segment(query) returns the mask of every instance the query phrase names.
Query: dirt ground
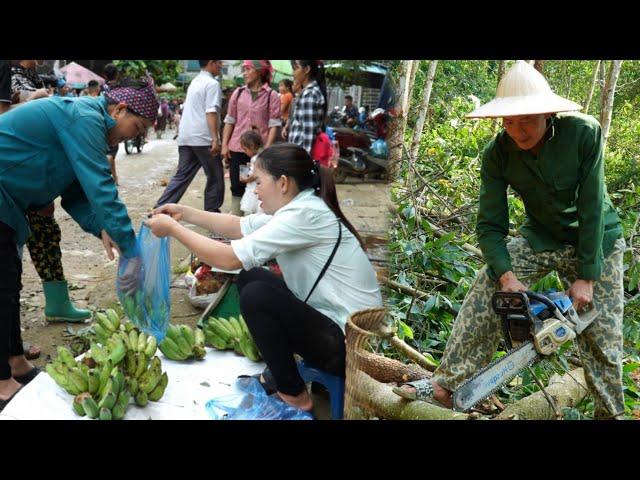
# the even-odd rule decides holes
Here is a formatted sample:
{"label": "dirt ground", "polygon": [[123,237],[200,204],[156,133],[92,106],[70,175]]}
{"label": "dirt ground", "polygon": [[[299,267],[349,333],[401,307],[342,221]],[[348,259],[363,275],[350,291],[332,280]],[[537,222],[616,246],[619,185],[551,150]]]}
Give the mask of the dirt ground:
{"label": "dirt ground", "polygon": [[[56,201],[55,216],[62,231],[62,258],[65,275],[70,287],[73,300],[77,306],[94,310],[112,307],[118,303],[115,291],[115,281],[117,261],[108,261],[100,240],[84,232]],[[122,144],[117,159],[117,169],[120,182],[119,191],[137,231],[146,212],[150,210],[163,191],[163,185],[175,171],[178,157],[177,144],[172,138],[175,132],[168,130],[161,139],[155,139],[155,134],[150,134],[150,140],[141,154],[126,155]],[[375,267],[380,270],[385,268],[385,250],[381,240],[386,236],[389,198],[387,185],[358,183],[354,182],[338,185],[338,194],[344,213],[364,237],[369,246],[368,253]],[[33,363],[42,368],[50,360],[58,345],[68,345],[70,337],[66,329],[70,326],[75,330],[89,325],[49,324],[44,319],[44,299],[41,284],[25,246],[24,252],[21,303],[22,340],[41,347],[43,355]],[[177,282],[172,288],[172,322],[195,326],[203,311],[192,307],[187,298],[187,290],[178,286]],[[199,208],[203,208],[203,189],[206,178],[201,170],[183,197],[181,203]],[[190,258],[188,250],[177,241],[171,240],[171,257],[175,280]],[[223,213],[230,206],[230,194],[227,178]]]}

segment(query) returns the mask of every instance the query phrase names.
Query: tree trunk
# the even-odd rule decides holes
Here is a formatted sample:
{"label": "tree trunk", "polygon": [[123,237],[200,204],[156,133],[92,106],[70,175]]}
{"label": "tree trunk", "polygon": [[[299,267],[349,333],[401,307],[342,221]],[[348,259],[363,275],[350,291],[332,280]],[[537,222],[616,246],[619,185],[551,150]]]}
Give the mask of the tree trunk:
{"label": "tree trunk", "polygon": [[604,105],[601,115],[600,121],[602,128],[602,132],[604,139],[605,145],[608,138],[612,115],[613,106],[615,94],[615,90],[621,67],[622,60],[612,60],[607,78],[607,81],[605,86]]}
{"label": "tree trunk", "polygon": [[594,67],[590,88],[585,101],[583,112],[587,114],[592,100],[596,85],[601,62],[603,62],[599,59]]}
{"label": "tree trunk", "polygon": [[377,381],[384,383],[401,383],[431,377],[430,372],[415,364],[405,364],[399,361],[385,357],[385,356],[364,351],[355,352],[359,363],[359,369]]}
{"label": "tree trunk", "polygon": [[411,95],[411,91],[415,75],[414,60],[403,60],[398,69],[398,79],[396,103],[395,108],[395,115],[390,125],[389,150],[389,157],[388,174],[389,178],[395,178],[402,161],[403,155],[404,135],[406,126],[409,102]]}
{"label": "tree trunk", "polygon": [[[475,418],[469,414],[457,412],[422,401],[408,401],[397,395],[392,391],[391,386],[379,382],[363,372],[359,371],[349,379],[359,387],[353,390],[355,403],[360,407],[359,411],[366,410],[369,414],[378,418],[393,420],[462,420]],[[576,369],[561,377],[554,374],[545,390],[554,400],[558,409],[574,407],[582,401],[588,392],[580,385],[585,383],[583,369]],[[555,413],[544,396],[543,392],[539,391],[508,406],[505,410],[495,417],[496,420],[551,420],[556,419]]]}
{"label": "tree trunk", "polygon": [[536,70],[540,73],[544,75],[544,64],[545,60],[534,60],[534,64],[533,65]]}
{"label": "tree trunk", "polygon": [[389,153],[389,157],[388,174],[390,179],[395,177],[402,159],[402,145],[403,133],[401,128],[404,118],[402,108],[404,96],[404,91],[406,83],[407,69],[408,61],[401,61],[396,71],[395,100],[394,111],[390,122],[388,143]]}
{"label": "tree trunk", "polygon": [[606,73],[606,68],[605,61],[601,61],[600,66],[599,72],[600,94],[600,116],[604,108],[605,101]]}
{"label": "tree trunk", "polygon": [[[586,383],[583,369],[580,368],[568,373],[561,377],[557,375],[552,376],[546,388],[546,391],[556,404],[559,411],[567,407],[574,407],[581,402],[588,393],[585,387]],[[510,405],[495,418],[498,419],[510,419],[515,418],[519,419],[532,420],[557,419],[554,411],[541,390]]]}
{"label": "tree trunk", "polygon": [[411,157],[415,159],[417,157],[422,133],[427,116],[431,93],[435,75],[438,60],[431,60],[428,71],[424,89],[423,92],[423,97],[418,120],[414,132],[411,149]]}

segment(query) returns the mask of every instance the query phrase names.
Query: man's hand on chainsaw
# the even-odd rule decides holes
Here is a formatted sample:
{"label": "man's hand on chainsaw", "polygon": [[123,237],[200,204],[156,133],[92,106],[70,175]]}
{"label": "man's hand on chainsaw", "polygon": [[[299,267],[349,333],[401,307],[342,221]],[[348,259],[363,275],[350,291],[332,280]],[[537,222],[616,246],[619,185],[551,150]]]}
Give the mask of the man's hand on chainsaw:
{"label": "man's hand on chainsaw", "polygon": [[572,300],[573,306],[576,312],[580,313],[584,307],[592,301],[593,297],[593,286],[594,282],[590,280],[577,279],[571,286],[566,293]]}
{"label": "man's hand on chainsaw", "polygon": [[501,290],[505,292],[522,292],[527,290],[527,287],[521,282],[520,282],[512,271],[507,271],[499,278],[499,282],[501,286]]}

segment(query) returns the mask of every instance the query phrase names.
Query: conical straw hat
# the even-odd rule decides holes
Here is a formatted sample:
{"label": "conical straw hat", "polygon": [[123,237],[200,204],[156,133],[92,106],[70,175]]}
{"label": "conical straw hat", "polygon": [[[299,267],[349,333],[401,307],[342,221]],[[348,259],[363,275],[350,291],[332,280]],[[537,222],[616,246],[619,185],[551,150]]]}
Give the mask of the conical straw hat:
{"label": "conical straw hat", "polygon": [[517,61],[504,75],[498,86],[496,96],[493,100],[481,106],[466,116],[466,118],[490,118],[562,112],[567,111],[581,110],[583,106],[554,94],[543,75],[525,61]]}

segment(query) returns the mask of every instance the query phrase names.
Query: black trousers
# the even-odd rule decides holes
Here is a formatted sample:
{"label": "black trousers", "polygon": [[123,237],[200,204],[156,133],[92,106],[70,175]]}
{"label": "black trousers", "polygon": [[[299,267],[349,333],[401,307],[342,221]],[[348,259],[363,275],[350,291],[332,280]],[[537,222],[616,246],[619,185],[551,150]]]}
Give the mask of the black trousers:
{"label": "black trousers", "polygon": [[163,194],[157,202],[156,207],[169,203],[178,203],[193,180],[198,171],[202,167],[207,178],[204,195],[204,210],[211,212],[219,212],[224,200],[224,173],[220,155],[212,156],[208,146],[179,146],[179,160],[177,172],[171,179]]}
{"label": "black trousers", "polygon": [[262,355],[274,378],[278,391],[290,395],[298,395],[304,390],[305,385],[297,370],[294,353],[303,357],[310,365],[335,375],[344,377],[346,352],[344,335],[340,327],[332,320],[293,295],[282,279],[262,267],[240,272],[237,282],[240,293],[240,309],[248,327]]}
{"label": "black trousers", "polygon": [[242,152],[238,152],[230,151],[230,179],[232,196],[239,197],[243,197],[246,187],[246,185],[240,181],[240,165],[246,165],[250,160],[249,156]]}
{"label": "black trousers", "polygon": [[0,380],[7,380],[11,378],[11,369],[9,365],[9,357],[23,354],[20,326],[20,299],[22,267],[22,262],[19,256],[15,236],[15,231],[4,223],[0,221],[0,265],[3,265],[0,269]]}

